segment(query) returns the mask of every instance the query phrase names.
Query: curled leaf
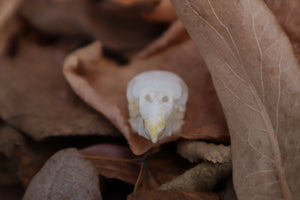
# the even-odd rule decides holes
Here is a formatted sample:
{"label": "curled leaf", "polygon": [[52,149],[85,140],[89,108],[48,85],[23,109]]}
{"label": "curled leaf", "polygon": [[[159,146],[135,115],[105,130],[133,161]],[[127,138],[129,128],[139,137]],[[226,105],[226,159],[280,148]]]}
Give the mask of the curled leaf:
{"label": "curled leaf", "polygon": [[[217,98],[208,72],[201,57],[197,53],[194,45],[189,40],[172,48],[160,53],[147,58],[134,61],[126,66],[118,67],[118,65],[102,56],[102,49],[101,43],[97,42],[87,47],[78,50],[66,58],[64,65],[64,74],[75,92],[86,102],[95,109],[103,114],[120,130],[128,141],[133,153],[137,154],[141,154],[153,147],[161,144],[181,137],[193,139],[204,139],[222,141],[228,141],[228,134],[223,114]],[[188,86],[189,94],[183,131],[179,134],[162,140],[155,144],[132,132],[128,122],[129,117],[128,110],[128,103],[126,99],[126,90],[128,82],[137,74],[143,71],[155,69],[168,70],[178,75],[185,81]]]}
{"label": "curled leaf", "polygon": [[201,192],[209,192],[213,190],[217,183],[231,176],[231,170],[232,166],[230,162],[220,164],[216,164],[205,162],[199,164],[191,169],[186,171],[181,175],[175,178],[171,181],[162,185],[161,185],[159,189],[164,190],[179,190],[195,192],[196,191]]}
{"label": "curled leaf", "polygon": [[140,3],[146,2],[150,3],[148,2],[156,3],[160,1],[161,0],[112,0],[122,5],[129,6]]}
{"label": "curled leaf", "polygon": [[151,13],[144,13],[142,14],[143,18],[144,18],[150,21],[159,22],[173,22],[177,17],[175,13],[172,5],[170,1],[171,0],[160,0],[160,2],[159,3]]}
{"label": "curled leaf", "polygon": [[226,146],[221,144],[220,145],[216,145],[214,144],[201,141],[183,141],[178,144],[178,148],[177,150],[180,155],[187,159],[191,162],[195,162],[199,161],[203,159],[213,163],[222,163],[231,161],[231,159],[230,146]]}
{"label": "curled leaf", "polygon": [[300,97],[300,74],[299,67],[288,38],[282,30],[275,18],[264,3],[260,0],[220,1],[212,1],[208,0],[202,1],[189,0],[183,1],[173,0],[176,12],[198,47],[207,64],[213,78],[214,83],[225,113],[231,136],[233,171],[233,180],[236,193],[239,199],[294,199],[300,197],[300,185],[298,173],[300,166],[300,161],[298,152],[300,140]]}

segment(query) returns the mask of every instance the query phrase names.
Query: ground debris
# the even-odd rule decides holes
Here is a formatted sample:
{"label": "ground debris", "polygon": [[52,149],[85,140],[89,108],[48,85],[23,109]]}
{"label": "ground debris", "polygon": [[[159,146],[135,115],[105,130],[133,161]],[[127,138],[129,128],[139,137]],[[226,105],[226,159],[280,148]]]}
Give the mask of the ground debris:
{"label": "ground debris", "polygon": [[215,164],[207,162],[202,162],[191,169],[185,172],[181,175],[175,178],[171,181],[167,183],[162,185],[159,189],[164,190],[180,190],[194,192],[196,191],[201,192],[208,192],[212,191],[218,182],[227,178],[231,176],[231,162],[228,162],[220,164]]}
{"label": "ground debris", "polygon": [[223,163],[231,161],[231,155],[230,146],[226,146],[222,144],[218,145],[212,143],[208,143],[203,141],[183,141],[178,144],[178,150],[177,148],[178,153],[191,162],[197,162],[201,160],[206,160],[213,163]]}

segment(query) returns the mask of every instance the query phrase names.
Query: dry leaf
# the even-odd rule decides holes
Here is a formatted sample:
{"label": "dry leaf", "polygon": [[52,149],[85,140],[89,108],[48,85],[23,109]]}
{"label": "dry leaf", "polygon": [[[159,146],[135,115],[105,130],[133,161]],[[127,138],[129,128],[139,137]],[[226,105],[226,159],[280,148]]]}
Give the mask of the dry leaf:
{"label": "dry leaf", "polygon": [[161,150],[157,153],[148,153],[151,155],[145,155],[145,157],[142,161],[142,163],[138,179],[135,185],[134,192],[137,192],[151,190],[159,188],[161,185],[170,181],[181,174],[190,167],[190,163],[177,154],[175,150],[169,146],[169,148],[165,148]]}
{"label": "dry leaf", "polygon": [[21,29],[21,24],[20,20],[17,16],[17,11],[22,1],[23,0],[1,0],[0,3],[0,52],[0,56],[6,53],[13,39]]}
{"label": "dry leaf", "polygon": [[44,0],[26,0],[20,11],[22,17],[26,19],[31,24],[44,32],[55,35],[74,36],[80,36],[86,38],[101,40],[105,47],[126,53],[134,52],[148,44],[160,33],[162,29],[161,25],[148,22],[143,20],[140,13],[145,11],[152,10],[156,3],[148,2],[142,3],[138,5],[124,6],[112,0],[97,1],[75,0],[52,1]]}
{"label": "dry leaf", "polygon": [[220,164],[216,164],[205,162],[203,162],[189,170],[185,171],[182,175],[178,176],[169,182],[161,185],[159,189],[164,190],[178,190],[194,192],[208,192],[212,191],[218,182],[223,181],[227,178],[231,176],[231,171],[232,167],[231,162],[224,163]]}
{"label": "dry leaf", "polygon": [[0,120],[0,192],[1,190],[1,186],[6,185],[10,185],[15,184],[19,182],[19,178],[17,174],[18,170],[18,163],[19,165],[18,159],[17,159],[13,157],[15,152],[18,147],[24,143],[24,138],[20,135],[13,129],[2,122]]}
{"label": "dry leaf", "polygon": [[[223,114],[217,98],[208,72],[202,60],[191,41],[187,41],[157,55],[144,59],[135,61],[127,66],[119,67],[110,60],[103,58],[102,53],[101,44],[97,42],[87,47],[78,50],[66,58],[64,66],[64,74],[75,92],[86,102],[91,106],[103,114],[121,131],[128,141],[131,148],[134,154],[141,154],[153,147],[180,137],[195,139],[199,138],[218,141],[228,141],[228,134]],[[136,133],[132,133],[128,122],[129,116],[126,95],[126,91],[127,83],[137,74],[143,71],[155,69],[171,70],[180,76],[187,83],[189,90],[189,97],[185,119],[186,122],[183,128],[182,134],[176,135],[162,140],[155,144],[150,141],[143,138]]]}
{"label": "dry leaf", "polygon": [[143,59],[148,58],[154,55],[167,50],[169,48],[170,48],[190,39],[188,34],[182,24],[179,20],[176,20],[175,22],[171,24],[169,28],[158,38],[155,40],[148,46],[137,54],[133,59]]}
{"label": "dry leaf", "polygon": [[297,199],[300,195],[300,186],[299,177],[300,161],[298,152],[300,140],[299,134],[300,126],[300,97],[300,73],[298,64],[293,54],[292,48],[286,35],[280,28],[275,18],[270,12],[262,1],[257,0],[223,1],[199,1],[189,0],[185,1],[173,0],[176,12],[198,47],[205,60],[212,75],[215,87],[225,112],[231,135],[233,170],[233,180],[237,197],[241,199]]}
{"label": "dry leaf", "polygon": [[175,21],[177,18],[170,0],[160,0],[159,4],[156,6],[154,10],[149,13],[142,13],[143,18],[150,21],[157,22],[162,22],[167,23]]}
{"label": "dry leaf", "polygon": [[19,7],[22,1],[23,0],[1,0],[0,3],[0,29],[2,29],[8,23],[9,19],[13,17],[16,13],[16,11]]}
{"label": "dry leaf", "polygon": [[146,2],[152,2],[156,3],[160,1],[161,0],[112,0],[120,4],[127,6],[132,6],[130,5]]}
{"label": "dry leaf", "polygon": [[299,12],[300,6],[300,1],[296,0],[265,0],[266,3],[275,15],[280,24],[288,36],[292,43],[293,48],[299,63],[300,59],[300,36],[299,38],[300,32],[300,16]]}
{"label": "dry leaf", "polygon": [[99,144],[80,150],[80,153],[94,165],[98,172],[98,174],[102,175],[108,178],[115,178],[119,179],[123,181],[134,185],[138,177],[139,170],[140,166],[138,158],[133,155],[129,147],[117,145],[109,144]]}
{"label": "dry leaf", "polygon": [[35,176],[26,190],[25,194],[23,198],[25,200],[39,199],[40,200],[61,200],[66,199],[83,200],[81,199],[90,200],[98,200],[102,199],[99,189],[99,182],[96,170],[93,167],[81,154],[75,149],[66,149],[60,151],[51,157],[46,163],[43,167]]}
{"label": "dry leaf", "polygon": [[19,150],[25,147],[25,139],[19,132],[12,128],[8,126],[0,120],[0,176],[0,186],[5,185],[10,185],[18,183],[20,179],[18,175],[18,171],[20,170],[20,160],[21,154],[25,151]]}
{"label": "dry leaf", "polygon": [[187,159],[191,162],[196,162],[204,159],[210,162],[215,163],[222,163],[231,161],[231,159],[230,146],[226,146],[221,144],[219,145],[214,144],[201,141],[183,141],[178,144],[177,151],[180,155]]}
{"label": "dry leaf", "polygon": [[10,127],[3,122],[0,121],[0,153],[5,155],[7,157],[12,158],[15,153],[20,147],[25,145],[25,138],[16,130],[11,127]]}
{"label": "dry leaf", "polygon": [[117,3],[128,7],[131,6],[148,3],[154,3],[156,4],[154,8],[149,11],[145,12],[146,11],[142,12],[141,13],[142,18],[148,21],[159,23],[170,23],[177,19],[177,17],[175,13],[172,5],[170,1],[171,0],[112,0]]}
{"label": "dry leaf", "polygon": [[17,55],[14,57],[0,57],[0,117],[8,124],[12,125],[37,140],[43,139],[50,136],[85,135],[90,135],[94,134],[101,135],[111,135],[115,136],[119,135],[118,131],[102,116],[83,103],[73,92],[65,81],[61,71],[63,59],[67,52],[58,48],[41,46],[30,41],[26,40],[19,43]]}
{"label": "dry leaf", "polygon": [[[0,184],[17,183],[21,181],[23,186],[27,186],[32,178],[42,166],[49,156],[54,150],[46,145],[39,145],[30,141],[22,135],[22,133],[2,122],[0,124],[0,163],[3,163],[0,168]],[[1,156],[3,153],[4,157]]]}
{"label": "dry leaf", "polygon": [[150,190],[152,191],[135,192],[128,196],[127,200],[151,200],[155,199],[164,200],[171,200],[169,199],[176,200],[219,200],[219,196],[216,194],[211,193],[195,192],[175,191],[168,191],[154,190]]}

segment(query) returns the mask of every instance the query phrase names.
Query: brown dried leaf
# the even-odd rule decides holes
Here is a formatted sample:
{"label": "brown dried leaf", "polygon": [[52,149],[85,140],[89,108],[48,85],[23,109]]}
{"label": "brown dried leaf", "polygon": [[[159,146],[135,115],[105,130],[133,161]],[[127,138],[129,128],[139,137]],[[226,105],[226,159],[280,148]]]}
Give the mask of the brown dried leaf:
{"label": "brown dried leaf", "polygon": [[19,165],[18,159],[14,157],[15,153],[19,147],[25,143],[25,140],[17,131],[0,121],[0,175],[0,190],[2,193],[1,186],[4,185],[10,185],[15,184],[19,182],[19,178],[17,174],[18,170],[18,163]]}
{"label": "brown dried leaf", "polygon": [[58,200],[69,199],[80,200],[84,199],[89,200],[97,200],[102,199],[99,188],[99,183],[98,176],[96,171],[90,163],[81,155],[79,153],[76,149],[66,149],[60,151],[51,157],[33,179],[27,189],[23,198],[25,200],[39,199],[40,200]]}
{"label": "brown dried leaf", "polygon": [[152,2],[156,3],[162,0],[112,0],[118,3],[123,5],[128,6],[135,4],[146,2]]}
{"label": "brown dried leaf", "polygon": [[219,200],[219,196],[218,195],[213,193],[195,192],[175,191],[168,191],[154,190],[150,190],[152,191],[147,191],[137,192],[133,193],[128,196],[127,200],[151,200],[155,199],[164,200],[171,200],[169,199],[176,200]]}
{"label": "brown dried leaf", "polygon": [[150,21],[157,22],[162,22],[167,23],[175,21],[177,18],[170,0],[160,0],[159,4],[156,6],[154,10],[149,13],[142,13],[143,18]]}
{"label": "brown dried leaf", "polygon": [[16,57],[0,57],[0,117],[8,124],[12,125],[18,129],[23,131],[34,139],[39,140],[49,136],[74,135],[89,135],[93,134],[104,135],[119,135],[118,131],[102,116],[83,103],[73,92],[65,81],[61,70],[63,59],[67,52],[59,48],[43,47],[26,40],[20,43]]}
{"label": "brown dried leaf", "polygon": [[139,176],[134,189],[135,192],[151,190],[159,188],[161,185],[170,181],[181,174],[190,167],[190,163],[186,160],[179,156],[175,151],[175,150],[170,147],[170,148],[160,150],[158,153],[153,152],[145,155],[145,157],[142,161],[142,163]]}
{"label": "brown dried leaf", "polygon": [[[200,138],[204,139],[220,141],[228,141],[228,134],[223,114],[211,82],[211,79],[202,59],[197,53],[194,45],[189,40],[161,53],[142,60],[136,60],[127,66],[119,67],[114,63],[102,57],[101,43],[97,42],[85,48],[78,50],[66,58],[64,66],[64,74],[74,90],[84,101],[103,114],[121,131],[128,141],[131,148],[134,154],[141,154],[153,147],[180,137],[196,139]],[[182,133],[165,139],[154,144],[135,133],[132,133],[128,122],[128,111],[126,95],[126,91],[127,83],[137,74],[143,71],[157,69],[173,71],[184,79],[189,88],[189,99],[187,105],[186,121]]]}
{"label": "brown dried leaf", "polygon": [[10,185],[18,183],[21,180],[18,176],[18,172],[20,169],[20,160],[19,160],[22,155],[24,151],[23,150],[25,145],[25,139],[19,132],[3,123],[4,122],[0,121],[0,174],[0,186],[3,185]]}
{"label": "brown dried leaf", "polygon": [[137,157],[134,156],[129,148],[129,147],[117,145],[109,144],[99,144],[80,150],[80,153],[93,164],[99,174],[108,178],[116,178],[131,184],[135,184],[138,177],[140,165]]}
{"label": "brown dried leaf", "polygon": [[22,182],[23,186],[27,186],[32,178],[37,172],[53,151],[50,147],[45,145],[41,146],[31,142],[26,138],[18,131],[13,128],[2,122],[0,124],[0,163],[4,163],[0,165],[0,184],[17,183]]}
{"label": "brown dried leaf", "polygon": [[25,146],[25,138],[16,130],[11,127],[10,127],[3,122],[0,121],[0,153],[4,154],[6,157],[10,157],[10,159],[21,146]]}
{"label": "brown dried leaf", "polygon": [[190,39],[188,34],[182,24],[179,20],[176,20],[175,22],[171,24],[169,28],[158,38],[155,40],[148,46],[137,54],[133,59],[143,59],[148,58],[154,55],[167,50],[169,48],[170,48]]}
{"label": "brown dried leaf", "polygon": [[19,32],[21,28],[21,24],[18,17],[16,17],[17,15],[17,11],[22,1],[23,0],[0,0],[0,51],[0,56],[6,53],[6,52],[9,47],[11,41],[15,35]]}
{"label": "brown dried leaf", "polygon": [[9,19],[13,17],[16,13],[16,11],[19,7],[22,1],[23,0],[1,0],[0,3],[0,29],[2,29],[8,23]]}
{"label": "brown dried leaf", "polygon": [[300,59],[300,36],[299,38],[300,32],[300,16],[299,12],[300,8],[300,1],[296,0],[265,0],[266,3],[275,15],[280,24],[288,36],[292,43],[293,48],[299,63]]}
{"label": "brown dried leaf", "polygon": [[52,1],[44,0],[26,0],[20,11],[22,17],[23,17],[31,24],[44,32],[57,35],[74,36],[80,36],[93,39],[101,40],[105,47],[124,52],[124,53],[135,52],[149,43],[160,33],[162,27],[158,24],[154,24],[143,20],[140,13],[146,11],[153,9],[156,3],[148,2],[142,3],[138,5],[133,5],[125,6],[112,0],[97,1],[75,0]]}
{"label": "brown dried leaf", "polygon": [[216,164],[205,162],[203,162],[189,170],[185,171],[182,175],[178,176],[169,182],[164,184],[159,187],[159,189],[164,190],[178,190],[194,192],[208,192],[212,191],[218,182],[222,181],[231,176],[231,171],[232,167],[231,162],[224,163],[220,164]]}
{"label": "brown dried leaf", "polygon": [[219,145],[214,144],[201,141],[183,141],[178,144],[177,151],[180,155],[187,159],[191,162],[196,162],[204,159],[210,162],[215,163],[222,163],[231,161],[231,159],[230,146],[226,146],[221,144]]}
{"label": "brown dried leaf", "polygon": [[286,35],[280,28],[275,18],[266,7],[263,2],[258,0],[205,1],[185,0],[187,1],[173,0],[175,10],[197,45],[207,64],[212,76],[219,97],[224,109],[231,135],[233,168],[233,179],[236,192],[239,199],[297,199],[300,195],[300,185],[298,173],[300,166],[299,151],[300,135],[300,100],[300,73],[298,64],[293,53],[291,45]]}

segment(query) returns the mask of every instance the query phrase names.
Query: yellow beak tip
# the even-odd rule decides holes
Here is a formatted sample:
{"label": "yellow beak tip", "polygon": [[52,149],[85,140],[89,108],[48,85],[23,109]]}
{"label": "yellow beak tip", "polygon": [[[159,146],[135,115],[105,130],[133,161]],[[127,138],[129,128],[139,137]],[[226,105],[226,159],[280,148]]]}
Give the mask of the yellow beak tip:
{"label": "yellow beak tip", "polygon": [[146,132],[148,136],[148,140],[149,139],[153,142],[151,143],[156,143],[161,137],[163,132],[164,132],[166,122],[163,120],[158,121],[156,124],[149,123],[149,121],[147,120],[145,120]]}
{"label": "yellow beak tip", "polygon": [[155,140],[153,139],[151,140],[154,145],[157,141],[155,138]]}

